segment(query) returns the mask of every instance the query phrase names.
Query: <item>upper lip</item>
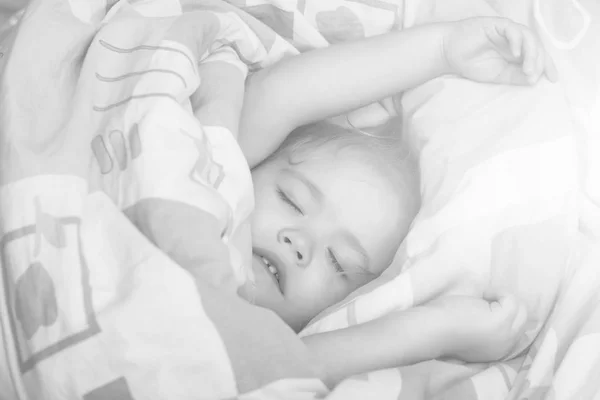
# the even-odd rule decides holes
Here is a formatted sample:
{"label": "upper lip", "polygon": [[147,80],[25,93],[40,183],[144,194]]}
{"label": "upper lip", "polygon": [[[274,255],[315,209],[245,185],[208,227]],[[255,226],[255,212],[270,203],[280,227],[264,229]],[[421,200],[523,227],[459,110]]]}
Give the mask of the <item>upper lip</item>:
{"label": "upper lip", "polygon": [[281,284],[283,278],[285,274],[285,265],[282,259],[275,253],[266,249],[260,248],[254,248],[253,250],[255,254],[266,259],[270,264],[276,268],[279,276],[279,280]]}

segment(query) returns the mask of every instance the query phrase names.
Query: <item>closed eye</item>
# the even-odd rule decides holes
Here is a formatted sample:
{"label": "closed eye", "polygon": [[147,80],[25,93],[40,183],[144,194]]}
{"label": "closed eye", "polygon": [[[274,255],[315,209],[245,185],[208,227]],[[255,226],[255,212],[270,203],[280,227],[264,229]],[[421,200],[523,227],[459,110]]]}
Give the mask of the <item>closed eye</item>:
{"label": "closed eye", "polygon": [[345,276],[345,271],[335,256],[335,255],[331,250],[327,250],[328,257],[332,265],[335,269],[337,273],[344,274]]}
{"label": "closed eye", "polygon": [[277,188],[277,193],[279,198],[297,213],[303,216],[303,212],[280,188]]}

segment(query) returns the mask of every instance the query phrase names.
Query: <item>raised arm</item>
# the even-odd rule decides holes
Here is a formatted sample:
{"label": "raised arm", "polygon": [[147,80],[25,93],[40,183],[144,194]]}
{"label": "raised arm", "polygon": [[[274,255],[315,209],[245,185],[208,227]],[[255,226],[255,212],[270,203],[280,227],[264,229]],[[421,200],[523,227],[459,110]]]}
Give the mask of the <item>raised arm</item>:
{"label": "raised arm", "polygon": [[447,28],[440,23],[391,33],[353,42],[337,44],[328,48],[315,50],[287,59],[253,74],[247,81],[246,92],[240,126],[240,144],[252,167],[274,150],[289,133],[297,127],[343,113],[413,87],[447,72],[442,46],[444,33]]}
{"label": "raised arm", "polygon": [[346,112],[411,88],[443,74],[454,74],[480,82],[508,84],[534,84],[544,72],[552,80],[556,80],[556,68],[539,42],[528,28],[503,18],[475,18],[454,22],[431,24],[312,51],[287,59],[253,74],[247,81],[240,127],[239,142],[252,168],[277,148],[290,132],[297,127]]}

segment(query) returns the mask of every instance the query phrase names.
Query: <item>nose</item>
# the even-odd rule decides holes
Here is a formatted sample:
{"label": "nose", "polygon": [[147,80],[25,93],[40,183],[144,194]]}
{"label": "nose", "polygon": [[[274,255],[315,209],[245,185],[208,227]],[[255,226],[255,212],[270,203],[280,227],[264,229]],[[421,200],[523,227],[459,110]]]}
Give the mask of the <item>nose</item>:
{"label": "nose", "polygon": [[288,229],[284,229],[278,232],[278,242],[285,246],[291,254],[293,260],[300,266],[305,267],[311,262],[312,256],[312,247],[309,239],[305,233],[297,230]]}

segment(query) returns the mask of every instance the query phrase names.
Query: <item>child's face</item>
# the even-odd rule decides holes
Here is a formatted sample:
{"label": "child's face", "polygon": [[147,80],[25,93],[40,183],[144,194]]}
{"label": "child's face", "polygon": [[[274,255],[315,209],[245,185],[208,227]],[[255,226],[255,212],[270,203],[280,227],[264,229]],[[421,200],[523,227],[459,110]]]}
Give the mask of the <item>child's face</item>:
{"label": "child's face", "polygon": [[[251,223],[253,254],[253,268],[256,278],[256,304],[273,310],[293,328],[299,330],[321,311],[341,300],[351,292],[379,275],[390,263],[406,229],[402,216],[398,192],[391,188],[388,180],[346,152],[337,153],[320,149],[303,162],[291,164],[284,156],[265,162],[253,171],[253,176],[256,204]],[[276,277],[264,262],[264,257],[276,270]]]}

